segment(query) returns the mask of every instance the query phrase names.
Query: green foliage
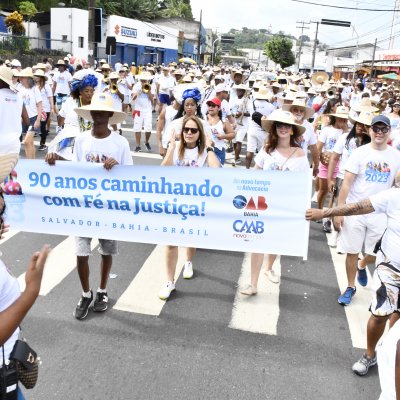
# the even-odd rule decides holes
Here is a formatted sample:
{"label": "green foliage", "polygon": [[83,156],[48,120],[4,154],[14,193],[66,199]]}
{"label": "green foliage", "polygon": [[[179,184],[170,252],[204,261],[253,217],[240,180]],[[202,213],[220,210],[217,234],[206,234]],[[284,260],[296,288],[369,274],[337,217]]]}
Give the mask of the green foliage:
{"label": "green foliage", "polygon": [[23,1],[18,4],[20,13],[26,17],[29,22],[35,14],[36,15],[38,11],[34,3],[33,3],[29,1]]}
{"label": "green foliage", "polygon": [[287,68],[295,63],[295,57],[292,51],[292,41],[286,37],[275,35],[271,40],[265,43],[264,50],[265,54],[273,61],[278,64],[283,68]]}
{"label": "green foliage", "polygon": [[190,0],[164,0],[163,5],[162,16],[171,18],[172,17],[179,17],[184,18],[189,20],[193,20],[193,16],[191,7]]}

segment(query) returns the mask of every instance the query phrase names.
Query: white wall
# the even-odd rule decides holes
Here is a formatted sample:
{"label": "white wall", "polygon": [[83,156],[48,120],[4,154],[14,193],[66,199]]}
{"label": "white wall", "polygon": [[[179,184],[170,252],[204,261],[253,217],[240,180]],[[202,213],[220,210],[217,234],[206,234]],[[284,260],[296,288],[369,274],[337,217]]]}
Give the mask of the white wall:
{"label": "white wall", "polygon": [[[51,29],[52,49],[64,50],[66,53],[70,53],[75,57],[87,59],[88,55],[88,22],[89,14],[87,10],[66,7],[64,8],[51,8]],[[83,48],[79,48],[79,36],[84,38]],[[67,42],[61,42],[63,35],[67,36]]]}

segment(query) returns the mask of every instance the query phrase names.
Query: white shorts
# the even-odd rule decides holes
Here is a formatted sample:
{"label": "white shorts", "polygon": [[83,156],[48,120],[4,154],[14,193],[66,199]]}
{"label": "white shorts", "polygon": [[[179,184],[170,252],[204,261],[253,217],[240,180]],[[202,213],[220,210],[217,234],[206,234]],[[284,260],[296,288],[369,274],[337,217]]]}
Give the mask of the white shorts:
{"label": "white shorts", "polygon": [[[91,256],[91,244],[92,238],[82,237],[75,237],[76,251],[75,249],[76,256]],[[102,255],[114,255],[118,254],[118,242],[114,240],[104,239],[98,239],[99,243],[98,252]]]}
{"label": "white shorts", "polygon": [[373,276],[372,286],[373,296],[371,301],[370,310],[371,313],[376,316],[386,316],[390,315],[394,312],[399,311],[399,299],[400,277],[400,271],[398,272],[388,267],[381,264],[378,264]]}
{"label": "white shorts", "polygon": [[255,153],[258,150],[262,150],[260,149],[264,147],[265,141],[267,137],[267,133],[264,131],[255,131],[251,130],[247,132],[247,152]]}
{"label": "white shorts", "polygon": [[242,143],[247,133],[247,127],[238,126],[236,133],[236,135],[234,139],[233,140],[232,139],[233,143],[239,142]]}
{"label": "white shorts", "polygon": [[127,104],[126,105],[130,104],[130,100],[131,96],[129,95],[124,95],[124,97],[123,104]]}
{"label": "white shorts", "polygon": [[374,255],[373,251],[377,242],[381,237],[387,225],[387,217],[382,214],[371,214],[367,215],[361,215],[344,217],[343,226],[338,238],[340,247],[344,253],[357,254],[363,250],[363,244],[364,246],[364,252],[370,255]]}
{"label": "white shorts", "polygon": [[147,110],[145,111],[140,111],[140,115],[135,115],[134,119],[133,130],[135,132],[141,132],[143,128],[144,132],[151,132],[152,128],[152,110]]}

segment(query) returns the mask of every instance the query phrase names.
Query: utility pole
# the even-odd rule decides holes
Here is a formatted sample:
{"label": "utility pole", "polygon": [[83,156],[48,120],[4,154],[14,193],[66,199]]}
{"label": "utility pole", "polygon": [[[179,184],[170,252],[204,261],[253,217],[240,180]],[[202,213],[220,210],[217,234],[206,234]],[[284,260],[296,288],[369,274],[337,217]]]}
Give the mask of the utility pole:
{"label": "utility pole", "polygon": [[392,21],[390,38],[389,47],[390,50],[394,48],[394,43],[396,26],[398,25],[397,21],[400,7],[400,0],[396,0],[395,3]]}
{"label": "utility pole", "polygon": [[88,0],[89,21],[89,25],[88,27],[89,29],[88,36],[89,56],[90,64],[93,65],[95,54],[95,14],[96,0]]}
{"label": "utility pole", "polygon": [[377,43],[377,37],[375,40],[374,46],[372,59],[371,63],[371,67],[370,78],[374,77],[373,76],[373,69],[375,60],[375,56]]}
{"label": "utility pole", "polygon": [[309,29],[309,27],[305,27],[304,25],[309,23],[302,21],[296,21],[297,24],[302,24],[302,26],[296,26],[297,29],[301,29],[300,43],[299,48],[299,52],[297,69],[299,72],[300,68],[300,61],[302,48],[303,40],[303,33],[304,29]]}
{"label": "utility pole", "polygon": [[311,21],[311,23],[315,23],[317,24],[316,29],[314,43],[313,51],[312,56],[311,74],[312,73],[314,73],[315,58],[316,54],[316,50],[318,39],[318,35],[319,23],[321,22],[317,21]]}
{"label": "utility pole", "polygon": [[199,26],[198,41],[197,58],[197,63],[200,64],[201,50],[201,36],[202,18],[202,10],[200,10],[200,21]]}

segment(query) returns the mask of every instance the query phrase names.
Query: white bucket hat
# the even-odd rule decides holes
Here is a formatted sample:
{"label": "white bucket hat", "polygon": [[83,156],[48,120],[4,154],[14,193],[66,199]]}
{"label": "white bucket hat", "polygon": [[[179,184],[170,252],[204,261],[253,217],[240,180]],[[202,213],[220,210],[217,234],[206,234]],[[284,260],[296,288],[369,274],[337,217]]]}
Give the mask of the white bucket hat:
{"label": "white bucket hat", "polygon": [[12,80],[13,76],[13,70],[12,70],[4,65],[2,66],[0,66],[0,79],[11,87],[14,88]]}
{"label": "white bucket hat", "polygon": [[79,108],[74,109],[75,112],[84,119],[93,122],[93,119],[91,115],[91,111],[106,111],[114,113],[109,120],[109,125],[112,125],[120,123],[126,119],[126,113],[117,110],[113,108],[113,98],[109,94],[105,93],[95,93],[92,98],[90,105],[83,106]]}
{"label": "white bucket hat", "polygon": [[292,125],[294,133],[299,136],[304,133],[306,129],[301,125],[296,122],[294,117],[292,113],[288,111],[280,110],[279,109],[274,111],[267,117],[262,117],[261,121],[262,127],[266,132],[270,132],[271,129],[274,122],[279,122]]}
{"label": "white bucket hat", "polygon": [[376,116],[370,111],[362,111],[358,116],[354,116],[350,117],[349,115],[349,119],[351,123],[355,124],[356,122],[362,124],[369,126],[373,125],[372,124],[372,119]]}

